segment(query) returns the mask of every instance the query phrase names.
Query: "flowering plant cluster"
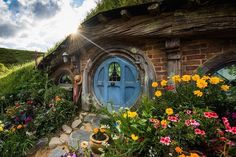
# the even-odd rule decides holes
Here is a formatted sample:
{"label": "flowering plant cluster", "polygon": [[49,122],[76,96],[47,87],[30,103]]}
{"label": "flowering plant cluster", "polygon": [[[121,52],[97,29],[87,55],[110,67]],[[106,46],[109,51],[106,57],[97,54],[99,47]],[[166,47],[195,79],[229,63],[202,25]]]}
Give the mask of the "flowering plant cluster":
{"label": "flowering plant cluster", "polygon": [[104,124],[107,124],[111,127],[109,133],[113,140],[108,148],[104,153],[105,156],[111,156],[115,154],[122,154],[126,156],[131,156],[135,155],[140,156],[166,156],[166,155],[183,157],[188,156],[193,157],[213,155],[214,156],[230,156],[230,154],[235,154],[236,145],[235,143],[236,129],[235,118],[227,116],[226,112],[234,112],[234,105],[232,103],[230,88],[221,78],[214,76],[200,76],[196,74],[192,76],[188,75],[181,76],[177,75],[173,76],[170,81],[164,80],[160,82],[153,82],[152,86],[155,90],[153,99],[144,99],[137,110],[126,108],[112,113],[106,110],[103,112],[110,117],[104,120]]}
{"label": "flowering plant cluster", "polygon": [[[59,96],[55,96],[50,102],[49,105],[45,105],[40,103],[40,102],[29,99],[25,101],[15,101],[13,106],[9,106],[5,109],[5,113],[2,116],[0,127],[0,156],[15,156],[17,153],[22,155],[26,155],[27,153],[32,147],[37,140],[45,136],[49,133],[56,131],[64,122],[70,120],[76,110],[76,106],[71,102],[66,100]],[[14,143],[15,147],[8,146]],[[22,148],[17,146],[21,144]],[[9,149],[11,150],[9,153]]]}

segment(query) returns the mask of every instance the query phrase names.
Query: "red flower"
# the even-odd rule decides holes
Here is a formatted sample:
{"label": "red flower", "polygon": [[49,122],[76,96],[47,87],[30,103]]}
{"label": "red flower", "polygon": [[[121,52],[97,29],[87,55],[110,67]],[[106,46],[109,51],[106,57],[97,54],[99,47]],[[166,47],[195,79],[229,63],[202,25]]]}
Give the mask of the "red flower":
{"label": "red flower", "polygon": [[33,102],[32,100],[28,100],[26,103],[30,105],[34,103]]}
{"label": "red flower", "polygon": [[210,112],[211,118],[218,118],[218,116],[216,112]]}
{"label": "red flower", "polygon": [[174,85],[168,85],[164,88],[169,91],[170,91],[175,89]]}

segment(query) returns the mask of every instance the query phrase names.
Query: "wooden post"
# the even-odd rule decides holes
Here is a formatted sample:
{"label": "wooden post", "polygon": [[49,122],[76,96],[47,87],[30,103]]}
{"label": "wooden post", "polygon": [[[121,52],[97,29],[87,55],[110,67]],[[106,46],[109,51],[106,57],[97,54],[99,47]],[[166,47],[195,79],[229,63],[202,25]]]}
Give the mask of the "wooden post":
{"label": "wooden post", "polygon": [[169,39],[171,40],[166,40],[165,46],[166,50],[167,58],[167,70],[168,76],[169,78],[174,75],[181,75],[181,66],[180,61],[181,57],[180,50],[180,40],[178,39]]}

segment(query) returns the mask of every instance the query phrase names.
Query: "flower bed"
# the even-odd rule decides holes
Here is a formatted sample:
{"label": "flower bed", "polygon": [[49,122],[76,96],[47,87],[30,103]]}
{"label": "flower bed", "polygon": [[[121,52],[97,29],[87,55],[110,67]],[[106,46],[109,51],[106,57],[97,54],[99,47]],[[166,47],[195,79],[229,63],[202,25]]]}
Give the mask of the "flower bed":
{"label": "flower bed", "polygon": [[[200,156],[229,156],[236,153],[235,140],[236,133],[235,110],[236,99],[232,93],[230,87],[220,78],[213,76],[185,75],[181,77],[175,74],[170,81],[163,80],[160,82],[153,82],[152,86],[155,90],[155,96],[152,100],[144,99],[137,110],[127,108],[121,109],[117,112],[111,112],[105,109],[103,111],[109,118],[104,119],[102,123],[109,126],[108,133],[113,140],[110,141],[110,146],[104,150],[104,156],[178,156],[182,157],[187,156],[195,157]],[[175,86],[170,84],[175,82]]]}

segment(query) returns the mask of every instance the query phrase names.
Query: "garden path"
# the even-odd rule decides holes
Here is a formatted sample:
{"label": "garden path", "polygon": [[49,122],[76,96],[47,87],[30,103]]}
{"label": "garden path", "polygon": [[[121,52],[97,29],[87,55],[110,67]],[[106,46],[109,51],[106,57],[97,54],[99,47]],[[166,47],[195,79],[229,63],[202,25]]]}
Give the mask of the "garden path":
{"label": "garden path", "polygon": [[[80,112],[79,116],[75,117],[71,125],[66,124],[62,126],[61,132],[57,136],[53,136],[46,145],[38,149],[33,155],[29,155],[29,157],[60,157],[69,151],[69,148],[78,149],[81,142],[85,141],[89,142],[89,138],[92,132],[94,127],[99,127],[100,123],[101,116],[99,116],[93,113],[84,112]],[[92,155],[95,157],[98,155]]]}

